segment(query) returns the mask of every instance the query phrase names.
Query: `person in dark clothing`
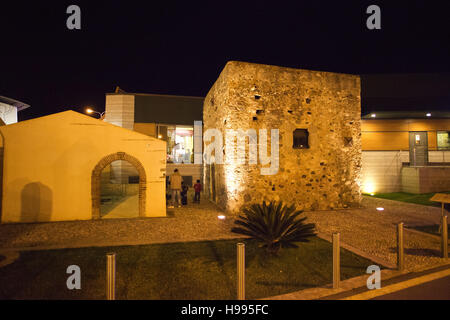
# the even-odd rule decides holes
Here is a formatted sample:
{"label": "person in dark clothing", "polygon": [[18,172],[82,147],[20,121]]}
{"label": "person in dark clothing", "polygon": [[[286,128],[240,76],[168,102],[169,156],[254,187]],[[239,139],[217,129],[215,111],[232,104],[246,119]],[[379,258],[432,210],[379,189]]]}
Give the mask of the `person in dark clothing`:
{"label": "person in dark clothing", "polygon": [[194,202],[200,203],[200,194],[202,190],[202,183],[201,185],[200,180],[197,180],[197,182],[194,186],[195,194],[194,198]]}
{"label": "person in dark clothing", "polygon": [[187,197],[188,189],[189,189],[187,185],[183,182],[182,183],[182,189],[180,195],[181,193],[181,201],[182,205],[187,205]]}

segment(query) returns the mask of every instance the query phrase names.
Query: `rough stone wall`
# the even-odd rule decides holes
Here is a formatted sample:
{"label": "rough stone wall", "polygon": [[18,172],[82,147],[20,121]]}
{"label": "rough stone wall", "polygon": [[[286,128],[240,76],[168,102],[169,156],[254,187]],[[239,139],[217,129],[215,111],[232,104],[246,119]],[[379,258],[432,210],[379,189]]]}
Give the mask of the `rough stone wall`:
{"label": "rough stone wall", "polygon": [[[361,159],[360,76],[288,68],[231,61],[226,66],[206,97],[204,105],[204,130],[217,129],[221,131],[225,140],[226,130],[233,129],[255,129],[257,133],[262,129],[268,129],[268,151],[270,155],[270,129],[279,129],[279,171],[274,175],[261,175],[261,164],[249,164],[249,146],[247,141],[246,163],[242,166],[233,161],[227,161],[223,164],[204,165],[204,179],[205,191],[221,207],[231,212],[238,212],[243,205],[266,200],[281,200],[287,203],[295,203],[297,208],[307,210],[320,210],[358,206],[361,200],[360,183]],[[293,132],[297,129],[307,129],[309,133],[309,149],[293,149]],[[228,149],[223,150],[225,160]],[[258,152],[260,147],[260,141],[258,137]]]}

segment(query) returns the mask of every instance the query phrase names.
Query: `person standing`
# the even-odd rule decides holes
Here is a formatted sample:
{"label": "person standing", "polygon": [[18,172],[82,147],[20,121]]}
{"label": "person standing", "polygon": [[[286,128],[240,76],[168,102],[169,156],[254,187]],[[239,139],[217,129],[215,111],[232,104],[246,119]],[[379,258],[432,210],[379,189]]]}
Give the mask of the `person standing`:
{"label": "person standing", "polygon": [[187,205],[187,197],[188,189],[189,189],[187,185],[183,182],[182,183],[181,200],[182,205]]}
{"label": "person standing", "polygon": [[170,208],[174,208],[176,202],[177,206],[177,207],[181,207],[181,196],[180,191],[181,193],[182,178],[178,171],[178,169],[175,169],[173,174],[170,177],[171,200],[172,205],[168,207]]}
{"label": "person standing", "polygon": [[202,183],[201,185],[200,180],[197,180],[197,182],[194,186],[195,194],[194,198],[194,202],[200,203],[200,193],[202,190]]}

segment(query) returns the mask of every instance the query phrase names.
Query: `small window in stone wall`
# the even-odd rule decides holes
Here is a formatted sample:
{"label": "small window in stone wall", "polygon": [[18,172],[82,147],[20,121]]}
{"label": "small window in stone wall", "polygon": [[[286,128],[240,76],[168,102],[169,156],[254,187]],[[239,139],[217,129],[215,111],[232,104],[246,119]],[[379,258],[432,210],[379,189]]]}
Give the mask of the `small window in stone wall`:
{"label": "small window in stone wall", "polygon": [[293,133],[293,148],[296,149],[305,149],[309,148],[309,133],[307,129],[296,129]]}

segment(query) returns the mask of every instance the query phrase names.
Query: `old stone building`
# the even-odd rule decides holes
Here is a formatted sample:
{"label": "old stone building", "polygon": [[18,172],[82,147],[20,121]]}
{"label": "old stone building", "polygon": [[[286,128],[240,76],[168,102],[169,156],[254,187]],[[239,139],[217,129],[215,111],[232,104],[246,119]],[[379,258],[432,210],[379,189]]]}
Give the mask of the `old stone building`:
{"label": "old stone building", "polygon": [[[361,160],[361,127],[360,76],[287,68],[232,61],[227,64],[205,99],[204,108],[204,144],[207,162],[204,167],[205,188],[211,199],[227,211],[236,212],[245,204],[267,200],[281,200],[287,203],[295,203],[299,209],[320,210],[358,206],[361,199],[360,182]],[[271,160],[269,164],[265,155],[263,142],[267,140],[267,153]],[[238,152],[234,153],[232,142],[236,143]],[[247,141],[240,145],[236,136]],[[279,144],[275,143],[277,132],[279,136]],[[264,128],[268,134],[266,140]],[[239,164],[240,159],[246,163]]]}

